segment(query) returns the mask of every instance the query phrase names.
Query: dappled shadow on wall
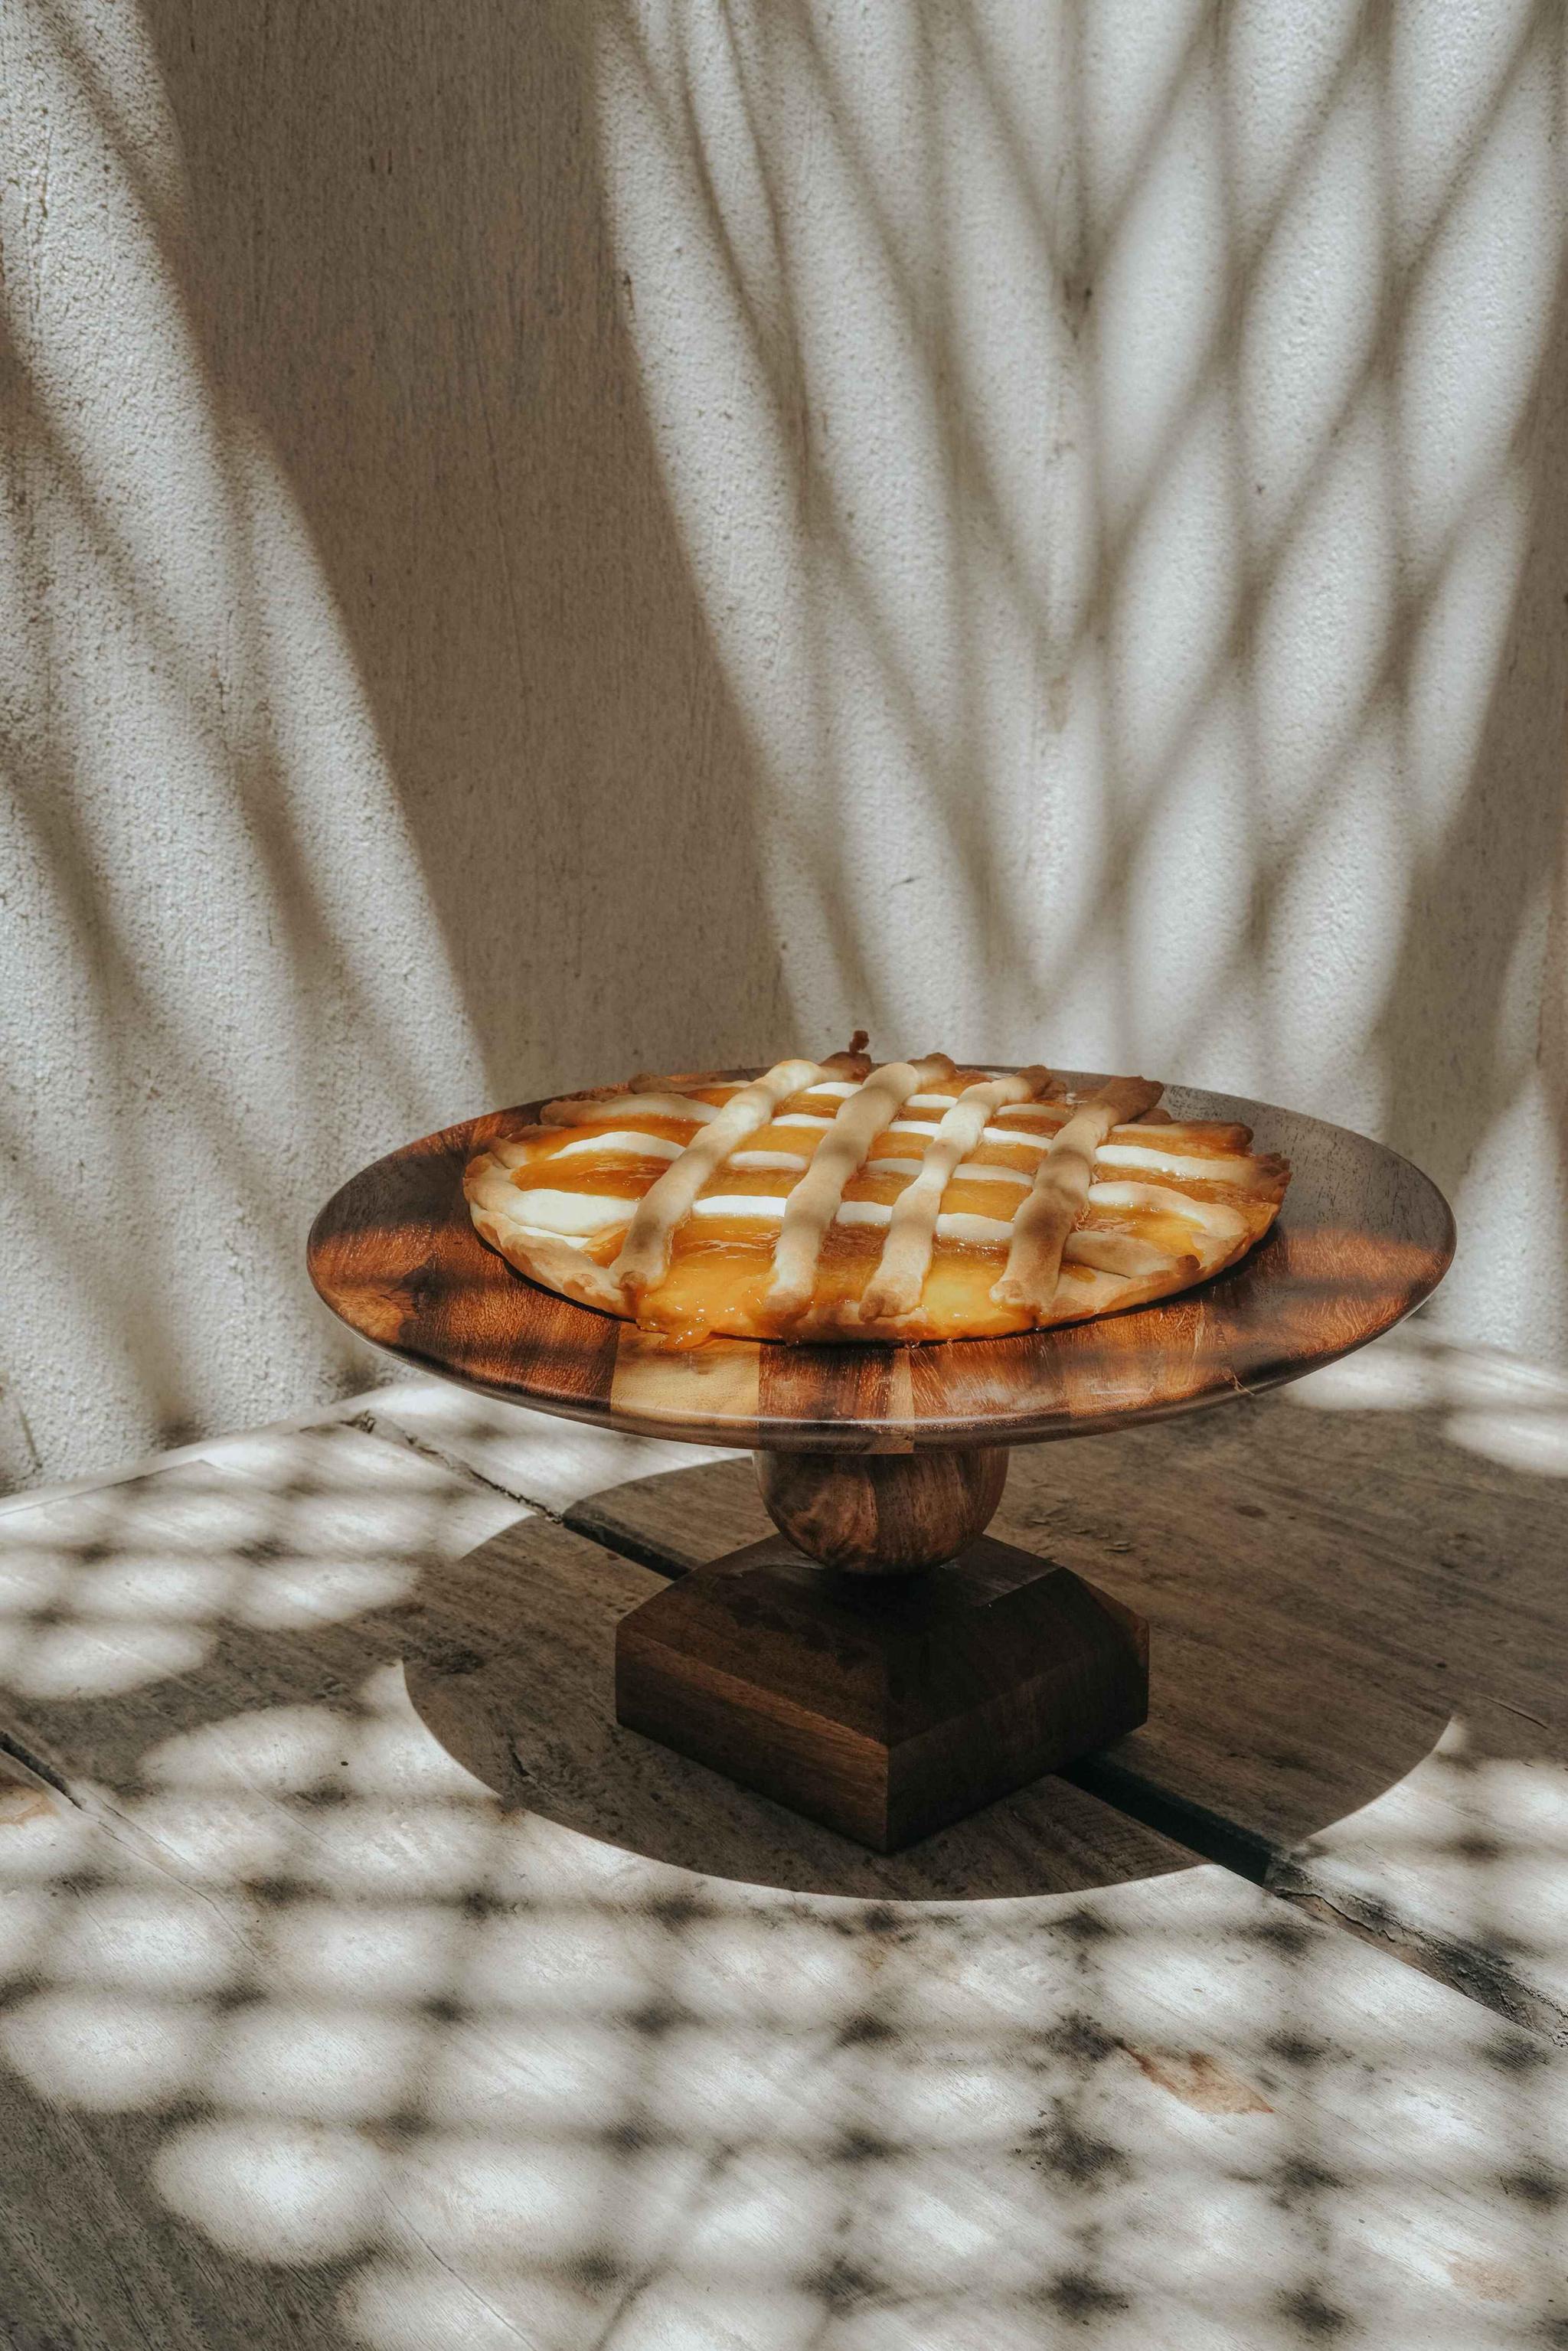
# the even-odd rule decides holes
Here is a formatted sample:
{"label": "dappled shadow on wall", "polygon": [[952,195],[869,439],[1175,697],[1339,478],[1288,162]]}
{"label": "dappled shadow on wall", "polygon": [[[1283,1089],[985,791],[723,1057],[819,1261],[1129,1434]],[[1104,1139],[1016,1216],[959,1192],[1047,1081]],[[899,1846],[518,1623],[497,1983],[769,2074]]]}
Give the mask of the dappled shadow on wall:
{"label": "dappled shadow on wall", "polygon": [[[179,138],[134,10],[99,18],[44,5],[21,11],[7,68],[16,102],[3,202],[5,444],[0,462],[10,690],[5,752],[11,1088],[0,1116],[9,1172],[6,1380],[16,1385],[8,1479],[142,1449],[207,1422],[242,1419],[313,1386],[346,1355],[310,1327],[297,1262],[307,1198],[343,1162],[343,1131],[402,1132],[430,1102],[433,1073],[472,1058],[471,1041],[344,624],[311,550],[309,528],[253,414],[217,377],[195,299],[196,231]],[[414,1018],[399,984],[413,938],[426,959]]]}
{"label": "dappled shadow on wall", "polygon": [[[1542,1347],[1561,1336],[1560,1016],[1542,998],[1561,804],[1563,350],[1550,5],[1427,26],[1372,6],[1270,26],[1218,13],[915,6],[892,22],[809,6],[551,5],[434,23],[409,4],[276,28],[262,12],[215,42],[180,0],[105,18],[29,0],[16,171],[5,184],[9,534],[23,667],[10,760],[28,872],[17,1092],[5,1113],[23,1282],[16,1473],[258,1415],[349,1370],[307,1301],[294,1254],[308,1212],[351,1164],[478,1104],[650,1066],[835,1044],[862,1019],[883,1042],[1128,1068],[1278,1096],[1380,1133],[1463,1191],[1452,1312]],[[96,1366],[85,1412],[58,1380],[65,1359]]]}
{"label": "dappled shadow on wall", "polygon": [[768,886],[802,1035],[823,1003],[866,1011],[881,1034],[984,1038],[987,1052],[1144,1068],[1306,1106],[1383,1135],[1457,1190],[1468,1244],[1449,1308],[1513,1343],[1558,1346],[1564,1328],[1563,1039],[1552,977],[1561,871],[1566,362],[1554,9],[1543,4],[1490,19],[1474,42],[1375,5],[1261,23],[1232,12],[916,6],[888,21],[788,3],[724,12],[611,0],[599,13],[598,98],[616,250],[639,288],[633,331],[669,490],[735,690],[762,751]]}
{"label": "dappled shadow on wall", "polygon": [[656,1062],[743,1057],[778,1035],[783,1017],[755,845],[755,758],[715,651],[649,433],[630,327],[636,298],[610,243],[595,148],[589,11],[560,4],[435,24],[411,1],[277,38],[259,16],[220,48],[190,42],[178,0],[147,0],[151,25],[192,188],[190,297],[214,371],[265,431],[307,519],[322,580],[350,634],[492,1101]]}
{"label": "dappled shadow on wall", "polygon": [[[242,1426],[364,1373],[310,1302],[298,1256],[313,1208],[364,1155],[496,1101],[646,1061],[758,1050],[787,1029],[752,844],[747,751],[707,638],[648,439],[601,215],[580,35],[568,10],[434,28],[413,7],[351,30],[340,16],[283,40],[258,16],[219,43],[175,5],[100,17],[37,0],[19,36],[17,141],[4,197],[6,577],[16,603],[7,781],[22,898],[10,933],[16,1088],[3,1111],[16,1253],[0,1481],[125,1458],[202,1427]],[[363,66],[376,42],[400,59],[389,84]]]}
{"label": "dappled shadow on wall", "polygon": [[[433,32],[412,8],[376,20],[398,63],[384,87],[364,70],[369,23],[207,52],[172,0],[145,9],[191,195],[175,270],[212,374],[275,447],[353,649],[492,1085],[513,1093],[611,1056],[691,1058],[693,953],[707,984],[702,1031],[720,1057],[858,1018],[947,1022],[1098,1065],[1142,1058],[1187,1079],[1337,1099],[1455,1175],[1499,1120],[1530,1116],[1531,999],[1555,839],[1563,487],[1552,427],[1563,388],[1550,5],[1520,7],[1484,36],[1401,25],[1373,5],[1264,35],[1206,10],[1119,24],[1082,8],[912,7],[894,26],[810,7],[557,6]],[[1474,942],[1468,967],[1438,955],[1438,929]]]}

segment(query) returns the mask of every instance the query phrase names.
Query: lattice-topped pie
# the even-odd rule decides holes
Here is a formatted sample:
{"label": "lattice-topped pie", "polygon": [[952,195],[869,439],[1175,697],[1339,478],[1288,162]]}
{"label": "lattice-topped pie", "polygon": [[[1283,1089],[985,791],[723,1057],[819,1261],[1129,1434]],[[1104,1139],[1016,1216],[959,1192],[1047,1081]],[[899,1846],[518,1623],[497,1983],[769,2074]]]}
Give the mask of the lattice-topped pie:
{"label": "lattice-topped pie", "polygon": [[694,1343],[711,1332],[777,1340],[906,1343],[1015,1332],[1100,1316],[1178,1291],[1228,1267],[1273,1223],[1290,1176],[1284,1160],[1251,1153],[1246,1126],[1175,1123],[1156,1106],[1162,1088],[1139,1078],[1113,1079],[1079,1098],[1042,1066],[1014,1073],[958,1067],[943,1053],[872,1067],[858,1033],[850,1050],[820,1062],[787,1059],[751,1081],[706,1073],[643,1077],[546,1103],[537,1123],[475,1155],[464,1184],[477,1232],[533,1280],[583,1303]]}

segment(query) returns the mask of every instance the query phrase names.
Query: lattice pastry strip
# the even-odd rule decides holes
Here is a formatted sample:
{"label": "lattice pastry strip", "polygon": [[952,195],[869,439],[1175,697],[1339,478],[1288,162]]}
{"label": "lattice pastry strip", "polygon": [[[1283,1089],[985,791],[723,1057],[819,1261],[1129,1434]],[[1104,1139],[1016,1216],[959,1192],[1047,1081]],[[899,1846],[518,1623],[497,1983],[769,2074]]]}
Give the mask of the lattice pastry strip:
{"label": "lattice pastry strip", "polygon": [[786,1325],[797,1320],[812,1303],[821,1249],[851,1179],[857,1174],[877,1138],[912,1095],[954,1074],[954,1063],[940,1053],[913,1063],[903,1061],[878,1068],[843,1102],[786,1203],[766,1302],[768,1311]]}
{"label": "lattice pastry strip", "polygon": [[1021,1306],[1037,1320],[1050,1308],[1056,1293],[1065,1244],[1087,1202],[1096,1153],[1115,1125],[1136,1120],[1157,1104],[1162,1088],[1140,1078],[1114,1081],[1075,1113],[1058,1134],[1042,1158],[1030,1193],[1014,1216],[1007,1266],[991,1294],[996,1304]]}
{"label": "lattice pastry strip", "polygon": [[1251,1153],[1246,1128],[1173,1121],[1155,1107],[1161,1089],[1141,1079],[1110,1081],[1083,1101],[1062,1102],[1062,1084],[1041,1067],[1016,1074],[957,1069],[946,1054],[870,1069],[858,1035],[846,1054],[784,1061],[749,1081],[703,1072],[650,1075],[547,1103],[536,1124],[475,1155],[465,1184],[478,1233],[529,1277],[586,1303],[691,1342],[713,1332],[743,1336],[893,1343],[997,1334],[1084,1319],[1172,1293],[1230,1264],[1270,1228],[1289,1179],[1283,1162]]}
{"label": "lattice pastry strip", "polygon": [[[954,1175],[981,1142],[993,1112],[1009,1103],[1023,1102],[1061,1086],[1045,1068],[1034,1067],[1015,1075],[983,1081],[966,1089],[944,1117],[921,1162],[914,1165],[913,1178],[895,1202],[881,1259],[861,1301],[862,1318],[873,1321],[906,1316],[917,1310],[930,1266],[942,1202]],[[1012,1180],[1013,1170],[977,1168],[974,1175],[986,1181],[995,1175]]]}

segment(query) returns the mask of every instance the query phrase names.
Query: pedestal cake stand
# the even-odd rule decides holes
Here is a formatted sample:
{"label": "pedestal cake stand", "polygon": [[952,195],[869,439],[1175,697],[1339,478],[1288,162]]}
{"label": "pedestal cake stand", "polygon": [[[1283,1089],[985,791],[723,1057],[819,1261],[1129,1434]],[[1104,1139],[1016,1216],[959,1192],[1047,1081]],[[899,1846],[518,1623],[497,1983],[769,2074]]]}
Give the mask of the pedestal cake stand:
{"label": "pedestal cake stand", "polygon": [[1281,1216],[1263,1243],[1231,1270],[1168,1301],[1045,1333],[910,1347],[791,1345],[716,1339],[683,1350],[533,1285],[477,1238],[460,1184],[471,1152],[531,1122],[538,1104],[492,1113],[410,1144],[357,1174],[320,1211],[308,1239],[308,1270],[321,1297],[357,1332],[401,1359],[494,1397],[643,1436],[751,1448],[763,1499],[780,1533],[678,1580],[622,1619],[616,1642],[616,1714],[626,1724],[881,1852],[891,1852],[1138,1726],[1148,1713],[1147,1625],[1113,1597],[1048,1559],[988,1538],[1013,1445],[1094,1435],[1202,1407],[1294,1379],[1384,1333],[1432,1291],[1453,1256],[1454,1221],[1437,1186],[1401,1156],[1343,1128],[1248,1101],[1173,1087],[1165,1099],[1176,1118],[1242,1121],[1294,1170]]}

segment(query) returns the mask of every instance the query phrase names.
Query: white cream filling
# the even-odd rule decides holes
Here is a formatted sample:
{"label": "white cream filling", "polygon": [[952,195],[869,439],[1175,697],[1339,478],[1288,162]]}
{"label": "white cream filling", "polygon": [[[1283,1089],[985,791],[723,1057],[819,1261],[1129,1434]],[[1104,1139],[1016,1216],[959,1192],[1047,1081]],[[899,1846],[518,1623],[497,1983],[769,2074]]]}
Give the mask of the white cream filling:
{"label": "white cream filling", "polygon": [[1009,1184],[1026,1190],[1031,1187],[1031,1176],[1015,1169],[997,1167],[978,1163],[964,1162],[954,1172],[951,1181],[996,1182]]}
{"label": "white cream filling", "polygon": [[631,1129],[615,1129],[602,1133],[596,1133],[560,1145],[548,1154],[551,1162],[577,1155],[615,1152],[671,1159],[676,1158],[685,1147],[683,1142]]}
{"label": "white cream filling", "polygon": [[[693,1212],[699,1216],[730,1217],[773,1222],[781,1221],[785,1204],[781,1197],[755,1195],[715,1195],[697,1199]],[[957,1241],[998,1243],[1007,1241],[1010,1229],[1009,1223],[973,1215],[955,1214],[937,1217],[937,1236]],[[832,1220],[841,1226],[883,1228],[891,1222],[892,1207],[884,1203],[862,1201],[841,1201]]]}
{"label": "white cream filling", "polygon": [[1248,1219],[1239,1209],[1228,1204],[1195,1198],[1179,1191],[1140,1182],[1115,1181],[1109,1183],[1090,1183],[1087,1197],[1091,1207],[1139,1208],[1177,1216],[1217,1239],[1232,1239],[1246,1229]]}
{"label": "white cream filling", "polygon": [[937,1238],[976,1244],[1003,1244],[1010,1238],[1011,1223],[970,1213],[940,1213],[935,1225]]}
{"label": "white cream filling", "polygon": [[[983,1129],[978,1140],[983,1144],[1008,1146],[1022,1145],[1042,1152],[1049,1148],[1060,1130],[1030,1133],[1020,1129],[1008,1129],[988,1125]],[[937,1134],[939,1123],[900,1119],[891,1123],[883,1132],[887,1134],[918,1134],[929,1136]]]}
{"label": "white cream filling", "polygon": [[841,1200],[835,1209],[832,1222],[849,1227],[884,1227],[891,1219],[892,1208],[883,1203]]}
{"label": "white cream filling", "polygon": [[572,1234],[592,1235],[616,1225],[629,1222],[638,1204],[638,1199],[609,1195],[580,1193],[545,1187],[523,1191],[513,1186],[512,1215],[527,1225],[559,1237]]}
{"label": "white cream filling", "polygon": [[825,1130],[834,1123],[828,1115],[807,1113],[782,1113],[775,1115],[770,1123],[777,1126],[800,1126]]}
{"label": "white cream filling", "polygon": [[1021,1144],[1041,1151],[1048,1149],[1061,1131],[1061,1124],[1048,1129],[993,1126],[985,1128],[981,1140],[987,1143],[1009,1145]]}
{"label": "white cream filling", "polygon": [[1178,1155],[1154,1148],[1107,1142],[1098,1148],[1095,1165],[1111,1165],[1150,1170],[1181,1178],[1249,1183],[1253,1173],[1253,1163],[1249,1158],[1187,1155]]}
{"label": "white cream filling", "polygon": [[725,1165],[733,1169],[760,1171],[797,1171],[805,1169],[810,1163],[806,1155],[770,1150],[741,1150],[733,1153]]}
{"label": "white cream filling", "polygon": [[700,1196],[694,1205],[693,1214],[696,1217],[748,1218],[759,1221],[779,1222],[782,1218],[786,1203],[784,1196],[754,1194],[721,1195]]}

